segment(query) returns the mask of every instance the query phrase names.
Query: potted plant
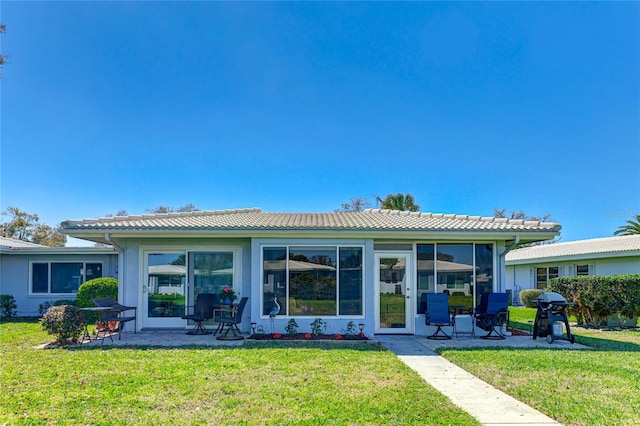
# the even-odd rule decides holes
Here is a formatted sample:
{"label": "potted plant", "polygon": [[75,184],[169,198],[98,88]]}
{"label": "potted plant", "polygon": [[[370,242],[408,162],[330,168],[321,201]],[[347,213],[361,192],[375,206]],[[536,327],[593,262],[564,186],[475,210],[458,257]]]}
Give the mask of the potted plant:
{"label": "potted plant", "polygon": [[233,301],[237,299],[237,297],[234,291],[230,286],[225,286],[219,295],[221,302],[225,304],[230,305],[234,302]]}

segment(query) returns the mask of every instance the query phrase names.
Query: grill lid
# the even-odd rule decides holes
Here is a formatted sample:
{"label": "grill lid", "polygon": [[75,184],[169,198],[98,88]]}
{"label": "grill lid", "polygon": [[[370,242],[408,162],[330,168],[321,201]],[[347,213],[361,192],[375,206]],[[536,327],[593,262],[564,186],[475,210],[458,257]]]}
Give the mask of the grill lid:
{"label": "grill lid", "polygon": [[567,303],[567,301],[561,294],[554,292],[544,292],[536,299],[540,302],[545,303]]}

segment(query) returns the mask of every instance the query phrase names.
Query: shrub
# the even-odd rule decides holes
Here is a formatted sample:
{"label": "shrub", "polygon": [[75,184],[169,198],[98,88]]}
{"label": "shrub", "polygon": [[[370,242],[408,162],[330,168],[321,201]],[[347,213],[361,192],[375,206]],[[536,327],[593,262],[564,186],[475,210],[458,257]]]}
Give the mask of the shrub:
{"label": "shrub", "polygon": [[539,289],[528,289],[520,291],[519,296],[522,303],[525,307],[537,307],[533,301],[541,295],[543,291]]}
{"label": "shrub", "polygon": [[291,336],[293,336],[297,334],[297,329],[298,325],[295,319],[291,318],[288,322],[285,328],[286,333]]}
{"label": "shrub", "polygon": [[631,274],[627,275],[595,276],[576,276],[555,278],[549,281],[549,289],[562,294],[568,301],[576,304],[569,311],[576,316],[580,325],[598,326],[602,323],[606,323],[606,317],[617,314],[624,318],[630,318],[637,317],[640,313],[640,274]]}
{"label": "shrub", "polygon": [[91,279],[80,285],[77,295],[77,306],[82,307],[90,307],[94,306],[92,299],[103,297],[111,297],[117,300],[118,286],[118,281],[116,278],[106,277]]}
{"label": "shrub", "polygon": [[[118,282],[116,278],[106,277],[100,277],[87,281],[79,286],[77,297],[77,306],[81,307],[90,307],[94,306],[92,299],[104,297],[111,297],[117,301],[118,286]],[[95,312],[88,312],[86,317],[88,322],[93,323],[98,319],[98,314]]]}
{"label": "shrub", "polygon": [[328,325],[325,321],[320,318],[316,318],[310,325],[313,336],[318,336],[322,334],[326,331]]}
{"label": "shrub", "polygon": [[49,308],[53,306],[70,305],[77,305],[77,301],[76,300],[66,299],[60,299],[62,300],[58,300],[50,302],[48,301],[41,304],[39,304],[38,312],[41,317]]}
{"label": "shrub", "polygon": [[63,344],[71,342],[77,342],[84,331],[86,323],[82,312],[78,307],[71,305],[63,305],[59,306],[53,306],[46,311],[41,321],[43,329],[50,334],[56,336],[56,342]]}
{"label": "shrub", "polygon": [[9,294],[2,294],[0,297],[0,318],[10,318],[16,315],[17,311],[17,305],[14,296]]}

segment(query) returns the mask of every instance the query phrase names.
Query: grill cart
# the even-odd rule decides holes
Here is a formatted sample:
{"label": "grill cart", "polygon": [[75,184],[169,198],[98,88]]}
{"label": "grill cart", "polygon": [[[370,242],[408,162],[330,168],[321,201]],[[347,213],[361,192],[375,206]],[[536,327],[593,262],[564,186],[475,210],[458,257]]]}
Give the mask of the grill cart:
{"label": "grill cart", "polygon": [[553,292],[543,292],[535,301],[537,309],[533,330],[533,339],[535,340],[538,336],[542,337],[546,337],[548,343],[552,343],[554,339],[559,339],[562,334],[562,322],[566,328],[567,339],[572,345],[576,340],[571,333],[566,309],[574,304],[569,302],[560,294]]}

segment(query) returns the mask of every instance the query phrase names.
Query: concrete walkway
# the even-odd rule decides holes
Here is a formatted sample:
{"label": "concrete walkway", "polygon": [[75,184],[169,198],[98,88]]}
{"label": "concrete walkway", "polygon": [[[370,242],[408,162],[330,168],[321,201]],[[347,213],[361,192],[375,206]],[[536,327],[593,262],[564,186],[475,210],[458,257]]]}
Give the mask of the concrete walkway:
{"label": "concrete walkway", "polygon": [[377,335],[376,338],[382,345],[396,354],[398,358],[414,370],[432,386],[447,397],[456,405],[469,413],[484,425],[560,425],[556,421],[495,388],[440,356],[425,345],[422,341],[430,342],[423,336],[383,336]]}

